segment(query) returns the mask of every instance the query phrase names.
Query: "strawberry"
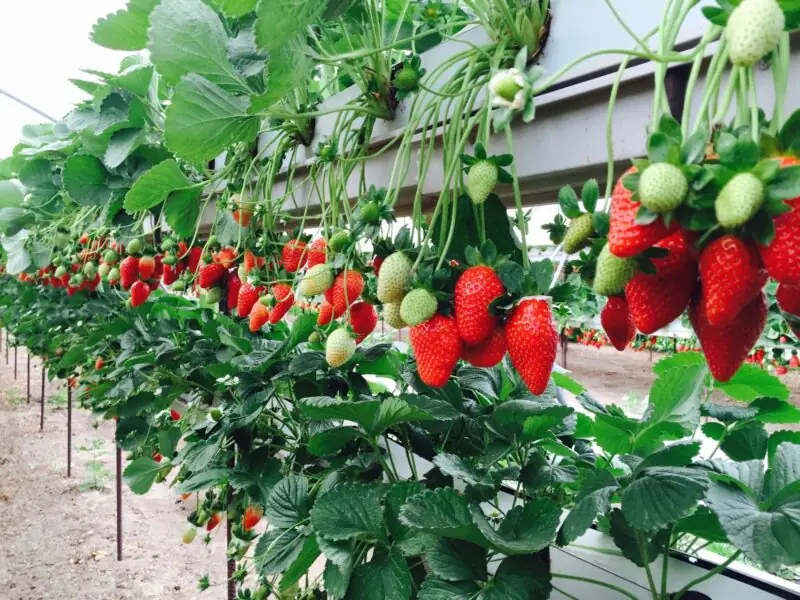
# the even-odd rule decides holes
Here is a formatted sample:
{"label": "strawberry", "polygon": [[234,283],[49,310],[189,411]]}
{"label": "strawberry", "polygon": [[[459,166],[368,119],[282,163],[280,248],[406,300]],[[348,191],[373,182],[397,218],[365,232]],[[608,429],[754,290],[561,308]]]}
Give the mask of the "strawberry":
{"label": "strawberry", "polygon": [[563,239],[563,251],[568,254],[572,254],[579,251],[586,246],[588,239],[594,232],[591,214],[583,214],[571,220]]}
{"label": "strawberry", "polygon": [[438,302],[435,296],[428,289],[419,288],[410,291],[403,299],[400,305],[400,315],[403,321],[409,325],[414,326],[419,324],[429,319],[437,312]]}
{"label": "strawberry", "polygon": [[283,246],[281,255],[283,268],[288,272],[293,273],[305,265],[307,258],[306,243],[299,239],[289,241]]}
{"label": "strawberry", "polygon": [[236,251],[230,247],[223,248],[214,255],[213,260],[214,262],[222,265],[226,270],[231,268],[235,263],[237,255]]}
{"label": "strawberry", "polygon": [[242,527],[244,531],[249,531],[255,527],[260,522],[263,515],[263,509],[260,507],[251,505],[246,508],[244,514]]}
{"label": "strawberry", "polygon": [[291,287],[285,284],[275,284],[272,288],[272,294],[276,301],[275,305],[271,310],[269,314],[269,321],[272,325],[278,323],[288,312],[294,304],[294,295],[292,292]]}
{"label": "strawberry", "polygon": [[636,272],[636,264],[631,258],[619,258],[611,252],[610,244],[606,244],[601,251],[597,260],[596,270],[594,278],[593,287],[596,293],[607,296],[619,295],[623,292],[627,283],[632,279]]}
{"label": "strawberry", "polygon": [[437,314],[425,322],[410,329],[410,343],[416,357],[418,374],[424,383],[433,387],[443,387],[448,381],[461,355],[462,349],[462,342],[455,319],[441,314]]}
{"label": "strawberry", "polygon": [[142,256],[138,262],[139,277],[143,280],[149,280],[153,274],[156,268],[156,262],[154,256]]}
{"label": "strawberry", "polygon": [[187,265],[189,270],[192,274],[196,274],[200,266],[201,256],[202,258],[203,251],[201,247],[192,247],[188,252],[187,261]]}
{"label": "strawberry", "polygon": [[703,302],[699,302],[699,296],[694,297],[689,308],[690,321],[698,338],[712,375],[717,381],[726,382],[733,377],[758,340],[766,324],[767,307],[764,294],[760,293],[744,307],[733,321],[726,326],[716,327],[709,323]]}
{"label": "strawberry", "polygon": [[[640,205],[632,200],[632,192],[625,188],[621,178],[616,184],[612,195],[608,239],[608,244],[611,252],[616,256],[622,258],[629,258],[637,255],[658,242],[677,229],[677,224],[668,229],[661,218],[647,225],[636,224],[636,215],[639,209]],[[635,168],[631,168],[625,174],[635,172]]]}
{"label": "strawberry", "polygon": [[332,287],[332,304],[335,311],[342,313],[360,297],[364,288],[364,280],[363,275],[358,271],[349,269],[339,273],[336,277]]}
{"label": "strawberry", "polygon": [[203,265],[200,269],[198,277],[198,284],[202,289],[207,289],[212,287],[223,278],[227,271],[222,264],[214,263]]}
{"label": "strawberry", "polygon": [[[785,201],[791,210],[774,218],[775,234],[773,241],[767,246],[757,245],[763,263],[771,277],[780,283],[785,283],[791,285],[800,285],[800,197]],[[781,160],[781,166],[786,167],[800,164],[800,159],[784,156]]]}
{"label": "strawberry", "polygon": [[213,513],[210,518],[206,525],[206,530],[210,532],[218,526],[221,521],[220,513]]}
{"label": "strawberry", "polygon": [[406,285],[410,276],[413,264],[404,252],[399,251],[388,256],[382,264],[380,270],[378,277],[377,296],[381,303],[399,303],[405,295],[405,291]]}
{"label": "strawberry", "polygon": [[170,413],[171,420],[176,422],[180,420],[181,418],[181,413],[171,408]]}
{"label": "strawberry", "polygon": [[325,238],[316,238],[308,247],[307,257],[308,256],[306,265],[309,269],[317,265],[325,263],[327,259],[327,251],[326,253],[327,244]]}
{"label": "strawberry", "polygon": [[140,281],[135,281],[130,289],[130,294],[131,306],[138,307],[146,301],[151,292],[150,288],[147,283]]}
{"label": "strawberry", "polygon": [[245,208],[238,208],[232,212],[232,216],[235,222],[237,222],[240,226],[245,228],[249,226],[253,215],[253,211]]}
{"label": "strawberry", "polygon": [[[493,268],[485,265],[480,265],[468,268],[459,278],[454,289],[454,314],[460,336],[466,344],[475,345],[485,340],[496,327],[498,318],[490,312],[490,304],[505,293],[505,288],[501,280]],[[403,314],[401,305],[401,316],[406,320]]]}
{"label": "strawberry", "polygon": [[509,355],[514,366],[532,394],[537,395],[542,394],[548,385],[557,350],[558,337],[552,319],[551,309],[548,300],[540,297],[529,297],[521,300],[514,309],[506,324],[505,330]]}
{"label": "strawberry", "polygon": [[243,255],[242,264],[244,269],[244,273],[249,274],[252,269],[256,267],[257,261],[256,257],[251,250],[245,250]]}
{"label": "strawberry", "polygon": [[648,335],[669,324],[681,315],[687,306],[697,286],[697,265],[691,262],[680,272],[668,276],[652,275],[638,272],[625,288],[625,295],[629,310],[636,328],[643,333]]}
{"label": "strawberry", "polygon": [[476,345],[463,345],[461,358],[465,360],[475,367],[489,368],[498,364],[503,358],[507,350],[507,346],[505,332],[503,326],[497,326],[485,340]]}
{"label": "strawberry", "polygon": [[792,351],[793,353],[789,361],[789,366],[793,368],[797,368],[800,367],[800,358],[797,356],[796,351]]}
{"label": "strawberry", "polygon": [[481,160],[472,165],[469,170],[467,177],[466,188],[469,196],[475,204],[483,204],[487,199],[497,185],[499,173],[497,166],[492,162],[485,160]]}
{"label": "strawberry", "polygon": [[353,304],[350,308],[349,320],[351,328],[356,335],[356,340],[358,344],[366,337],[373,332],[377,324],[378,318],[377,313],[373,305],[363,301]]}
{"label": "strawberry", "polygon": [[688,180],[679,168],[669,163],[653,163],[642,172],[638,188],[640,203],[655,213],[668,213],[681,205],[688,191]]}
{"label": "strawberry", "polygon": [[652,258],[651,260],[655,268],[657,275],[664,277],[682,273],[690,266],[696,266],[698,256],[693,244],[697,240],[697,235],[684,229],[681,229],[654,245],[656,247],[664,249],[670,252],[664,257]]}
{"label": "strawberry", "polygon": [[312,297],[322,294],[334,284],[334,278],[332,268],[327,264],[323,263],[314,265],[308,269],[302,278],[298,286],[298,292],[301,296]]}
{"label": "strawberry", "polygon": [[340,230],[333,233],[328,240],[328,248],[334,253],[342,252],[351,242],[350,232],[344,230]]}
{"label": "strawberry", "polygon": [[123,289],[127,290],[138,280],[139,274],[139,258],[134,256],[127,256],[120,264],[119,270],[120,276],[120,283]]}
{"label": "strawberry", "polygon": [[319,311],[317,320],[317,324],[321,326],[327,325],[331,323],[334,319],[342,315],[334,315],[334,312],[332,304],[326,300],[324,300],[319,307]]}
{"label": "strawberry", "polygon": [[182,538],[182,542],[185,544],[191,544],[194,540],[196,538],[197,530],[195,527],[188,527],[184,532]]}
{"label": "strawberry", "polygon": [[255,302],[252,306],[249,315],[249,330],[254,333],[260,330],[269,320],[269,312],[266,306],[260,302]]}
{"label": "strawberry", "polygon": [[232,311],[237,308],[240,289],[242,287],[242,283],[237,274],[235,272],[228,275],[227,294],[227,305],[228,311]]}
{"label": "strawberry", "polygon": [[400,311],[401,305],[397,303],[388,303],[383,305],[383,310],[382,312],[384,321],[392,327],[399,330],[405,328],[407,325],[400,315]]}
{"label": "strawberry", "polygon": [[780,284],[777,289],[776,294],[776,298],[779,306],[782,311],[796,317],[800,317],[800,286],[792,286],[784,284]]}
{"label": "strawberry", "polygon": [[750,67],[756,64],[766,55],[776,49],[785,26],[785,17],[782,9],[777,0],[743,0],[732,12],[727,22],[726,33],[728,39],[729,55],[732,63],[737,66]]}
{"label": "strawberry", "polygon": [[715,211],[718,222],[725,228],[734,228],[742,226],[756,214],[764,202],[765,196],[764,185],[759,178],[751,173],[739,173],[727,182],[715,200]]}
{"label": "strawberry", "polygon": [[783,365],[778,365],[775,370],[776,374],[779,375],[785,375],[789,372],[788,371],[787,367]]}
{"label": "strawberry", "polygon": [[376,277],[379,276],[381,267],[385,259],[385,257],[378,256],[374,256],[372,260],[371,265],[373,267],[374,271]]}
{"label": "strawberry", "polygon": [[356,349],[356,341],[350,332],[343,328],[339,328],[331,333],[326,342],[326,347],[325,351],[326,361],[331,367],[337,368],[347,363],[354,354]]}
{"label": "strawberry", "polygon": [[104,365],[104,361],[102,357],[98,357],[96,360],[95,365],[95,369],[98,370],[102,369]]}
{"label": "strawberry", "polygon": [[767,276],[762,267],[756,247],[732,235],[726,235],[710,243],[702,252],[699,265],[702,294],[700,301],[704,306],[704,312],[710,324],[718,327],[730,324],[746,304],[761,291],[766,282]]}
{"label": "strawberry", "polygon": [[613,296],[608,298],[605,305],[600,314],[600,319],[603,329],[614,347],[619,351],[624,351],[636,334],[636,329],[625,298],[624,296]]}
{"label": "strawberry", "polygon": [[179,262],[174,265],[164,264],[163,267],[162,280],[165,285],[170,285],[176,282],[185,268],[185,263]]}
{"label": "strawberry", "polygon": [[263,287],[258,287],[254,286],[249,283],[243,283],[239,289],[236,306],[238,317],[243,318],[248,316],[253,306],[258,300],[259,297],[264,291]]}

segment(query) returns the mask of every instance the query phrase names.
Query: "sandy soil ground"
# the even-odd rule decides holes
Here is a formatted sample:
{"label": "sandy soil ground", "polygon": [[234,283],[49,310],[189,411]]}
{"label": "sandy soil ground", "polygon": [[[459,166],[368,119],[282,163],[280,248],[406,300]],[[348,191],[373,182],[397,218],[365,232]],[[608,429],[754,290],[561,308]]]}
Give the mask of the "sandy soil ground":
{"label": "sandy soil ground", "polygon": [[[66,479],[66,428],[65,391],[57,384],[48,385],[44,432],[39,432],[39,362],[32,361],[32,403],[26,404],[25,350],[19,349],[19,377],[13,380],[13,351],[9,366],[0,352],[0,539],[0,600],[58,600],[225,599],[225,547],[223,527],[208,547],[202,543],[200,534],[192,545],[182,545],[181,538],[191,506],[179,501],[165,485],[157,486],[148,495],[140,498],[124,488],[124,561],[116,562],[113,427],[110,423],[96,424],[86,411],[75,410],[73,422],[73,478]],[[615,402],[629,411],[640,408],[653,378],[649,353],[617,352],[610,348],[596,349],[573,344],[568,349],[567,364],[576,379],[589,387],[594,398],[605,403]],[[93,440],[102,440],[99,460],[107,474],[102,490],[81,490],[92,455],[78,447],[91,445]],[[800,375],[793,374],[783,379],[792,390],[792,400],[800,405]],[[207,573],[214,587],[202,594],[196,590],[197,578]]]}

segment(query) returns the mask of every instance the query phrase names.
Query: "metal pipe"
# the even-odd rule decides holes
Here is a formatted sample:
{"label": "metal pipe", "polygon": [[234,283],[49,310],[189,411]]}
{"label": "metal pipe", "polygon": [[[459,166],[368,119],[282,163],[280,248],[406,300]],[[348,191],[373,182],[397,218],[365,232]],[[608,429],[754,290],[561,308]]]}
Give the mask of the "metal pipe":
{"label": "metal pipe", "polygon": [[72,427],[72,389],[68,378],[67,383],[67,477],[71,478],[71,457],[72,451],[71,447]]}
{"label": "metal pipe", "polygon": [[122,556],[123,537],[122,524],[122,449],[118,442],[116,444],[116,523],[117,561],[122,561]]}
{"label": "metal pipe", "polygon": [[44,424],[45,402],[45,388],[46,368],[44,362],[42,362],[41,367],[41,397],[40,420],[40,431],[42,431]]}
{"label": "metal pipe", "polygon": [[16,381],[18,377],[18,362],[17,358],[18,358],[17,346],[15,344],[14,349],[14,380]]}
{"label": "metal pipe", "polygon": [[27,372],[27,403],[30,403],[31,396],[30,389],[30,350],[26,348],[27,364],[26,368]]}

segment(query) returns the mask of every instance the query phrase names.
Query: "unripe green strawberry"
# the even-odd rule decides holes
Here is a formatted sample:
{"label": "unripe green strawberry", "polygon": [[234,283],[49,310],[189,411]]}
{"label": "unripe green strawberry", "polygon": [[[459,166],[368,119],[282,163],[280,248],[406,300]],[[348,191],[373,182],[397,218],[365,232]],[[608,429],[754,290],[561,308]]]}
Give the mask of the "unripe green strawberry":
{"label": "unripe green strawberry", "polygon": [[67,273],[67,268],[62,265],[57,268],[55,272],[55,277],[61,277]]}
{"label": "unripe green strawberry", "polygon": [[101,263],[97,270],[97,272],[100,276],[102,278],[106,278],[109,274],[111,270],[111,266],[107,263]]}
{"label": "unripe green strawberry", "polygon": [[636,263],[631,259],[620,258],[612,254],[607,244],[601,251],[598,257],[593,287],[596,293],[607,296],[619,295],[623,293],[626,285],[632,278],[636,271]]}
{"label": "unripe green strawberry", "polygon": [[571,220],[563,240],[563,249],[565,253],[572,254],[584,248],[588,239],[594,232],[592,221],[592,215],[588,214],[583,214]]}
{"label": "unripe green strawberry", "polygon": [[378,222],[380,214],[378,205],[375,201],[371,201],[363,205],[360,212],[361,220],[366,223],[373,224]]}
{"label": "unripe green strawberry", "polygon": [[400,316],[402,320],[410,326],[414,326],[424,322],[431,318],[437,312],[438,303],[434,295],[430,291],[420,288],[411,291],[404,297],[400,305]]}
{"label": "unripe green strawberry", "polygon": [[328,241],[328,247],[331,251],[336,253],[342,251],[350,242],[350,237],[349,232],[341,230],[343,231],[338,231],[333,234]]}
{"label": "unripe green strawberry", "polygon": [[320,341],[320,336],[319,332],[315,331],[312,331],[308,338],[308,342],[311,343],[316,343]]}
{"label": "unripe green strawberry", "polygon": [[730,59],[734,65],[746,67],[752,66],[777,47],[782,33],[785,27],[785,16],[777,0],[743,0],[732,12],[727,22],[726,31]]}
{"label": "unripe green strawberry", "polygon": [[331,267],[327,264],[319,264],[310,268],[303,277],[298,286],[298,293],[303,296],[309,297],[313,297],[323,293],[333,285],[334,277]]}
{"label": "unripe green strawberry", "polygon": [[104,253],[103,257],[103,261],[108,264],[112,265],[117,263],[119,257],[116,251],[111,248]]}
{"label": "unripe green strawberry", "polygon": [[494,163],[484,160],[476,163],[469,169],[466,186],[468,194],[475,204],[481,204],[485,202],[488,197],[493,191],[498,181],[498,168]]}
{"label": "unripe green strawberry", "polygon": [[377,296],[381,303],[399,303],[405,295],[405,288],[411,273],[413,264],[409,258],[402,252],[396,252],[386,258],[381,266],[380,273],[378,277]]}
{"label": "unripe green strawberry", "polygon": [[131,240],[128,244],[127,249],[129,254],[138,254],[142,249],[142,244],[141,240],[135,238]]}
{"label": "unripe green strawberry", "polygon": [[331,333],[326,342],[326,352],[325,354],[327,363],[332,367],[339,367],[347,363],[354,354],[356,349],[356,342],[352,335],[345,328],[340,328]]}
{"label": "unripe green strawberry", "polygon": [[388,303],[383,305],[383,320],[392,327],[399,330],[405,328],[408,324],[402,319],[400,310],[401,308],[401,303]]}
{"label": "unripe green strawberry", "polygon": [[118,281],[120,278],[120,272],[118,268],[117,267],[113,267],[109,272],[107,277],[108,281],[113,283],[114,282]]}
{"label": "unripe green strawberry", "polygon": [[197,532],[196,527],[188,527],[184,532],[183,537],[182,535],[182,540],[184,544],[189,544],[193,542],[196,536]]}
{"label": "unripe green strawberry", "polygon": [[647,208],[657,213],[667,213],[681,205],[688,191],[688,182],[686,177],[678,167],[668,163],[655,163],[646,168],[641,176],[638,189],[640,202]]}
{"label": "unripe green strawberry", "polygon": [[208,305],[215,304],[219,302],[222,296],[222,292],[221,288],[215,287],[208,290],[205,294],[205,301]]}
{"label": "unripe green strawberry", "polygon": [[715,202],[715,209],[717,220],[723,227],[730,228],[738,227],[744,224],[757,213],[764,201],[764,185],[756,176],[750,173],[740,173],[733,177],[723,188]]}

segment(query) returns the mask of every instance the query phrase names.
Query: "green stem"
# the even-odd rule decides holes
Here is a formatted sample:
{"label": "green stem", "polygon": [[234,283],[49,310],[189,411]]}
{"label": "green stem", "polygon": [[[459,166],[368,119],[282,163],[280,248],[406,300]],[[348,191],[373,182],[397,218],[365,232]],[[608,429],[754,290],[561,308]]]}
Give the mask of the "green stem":
{"label": "green stem", "polygon": [[705,49],[714,39],[722,29],[716,26],[712,26],[705,33],[698,46],[701,50],[697,55],[694,60],[688,81],[684,101],[684,106],[681,121],[682,133],[684,140],[688,137],[691,106],[695,90],[703,62],[705,58]]}
{"label": "green stem", "polygon": [[724,570],[740,556],[742,550],[737,550],[732,556],[722,563],[702,576],[688,583],[672,596],[672,600],[680,600],[685,593],[694,587],[716,575]]}
{"label": "green stem", "polygon": [[552,578],[563,579],[583,582],[607,588],[617,592],[623,596],[632,600],[639,600],[639,598],[633,594],[622,588],[604,581],[596,580],[589,578],[553,572],[551,575]]}
{"label": "green stem", "polygon": [[636,534],[636,540],[644,565],[646,575],[653,600],[658,600],[658,590],[655,583],[650,565],[650,561],[648,555],[646,541],[641,533],[637,531]]}
{"label": "green stem", "polygon": [[755,70],[747,72],[748,76],[749,99],[750,105],[750,117],[751,135],[754,143],[758,145],[760,140],[759,115],[759,110],[755,80]]}
{"label": "green stem", "polygon": [[713,123],[715,123],[723,121],[730,107],[737,84],[740,71],[738,67],[734,67],[731,73],[724,93],[722,102],[718,107],[713,119]]}
{"label": "green stem", "polygon": [[673,526],[671,524],[668,528],[668,534],[666,537],[667,540],[665,544],[662,562],[661,585],[661,595],[662,599],[667,599],[668,579],[669,562],[670,554],[670,543],[672,535]]}
{"label": "green stem", "polygon": [[[523,267],[527,270],[529,265],[527,233],[522,203],[521,193],[516,168],[516,159],[510,166],[511,173],[513,181],[513,186],[518,224],[521,234]],[[506,142],[509,154],[514,155],[513,138],[509,125],[505,125],[505,134]]]}

